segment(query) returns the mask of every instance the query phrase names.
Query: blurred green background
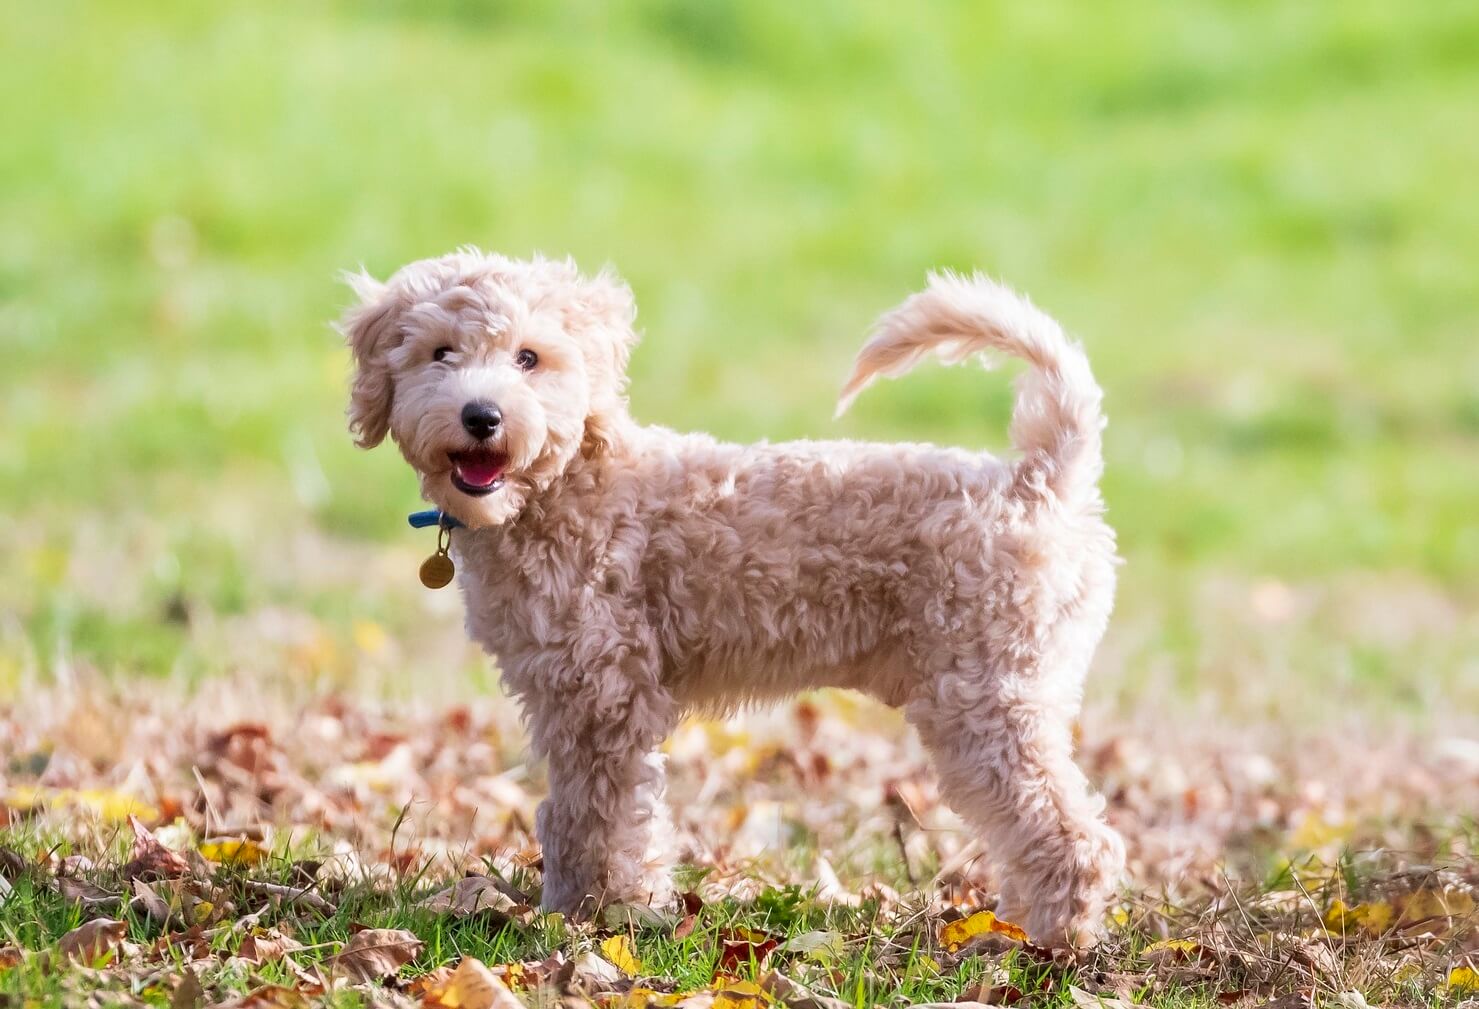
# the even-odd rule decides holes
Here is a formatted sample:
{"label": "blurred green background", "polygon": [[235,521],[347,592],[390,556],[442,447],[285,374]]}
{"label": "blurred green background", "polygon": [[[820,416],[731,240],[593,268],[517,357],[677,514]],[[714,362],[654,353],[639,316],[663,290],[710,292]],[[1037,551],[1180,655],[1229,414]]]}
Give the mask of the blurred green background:
{"label": "blurred green background", "polygon": [[[426,599],[411,575],[429,540],[404,528],[415,481],[391,449],[358,453],[342,428],[348,362],[329,326],[348,298],[335,272],[363,264],[376,274],[468,242],[518,255],[538,250],[616,266],[635,287],[646,337],[632,368],[638,418],[742,439],[846,435],[1003,448],[1011,398],[1005,379],[973,369],[928,369],[870,391],[840,425],[830,420],[835,392],[871,319],[920,285],[929,267],[981,268],[1025,291],[1084,339],[1108,397],[1107,494],[1129,564],[1098,697],[1129,704],[1162,692],[1278,711],[1306,692],[1322,706],[1375,713],[1479,710],[1479,338],[1479,130],[1479,7],[1471,3],[875,4],[658,0],[631,4],[503,2],[58,3],[11,6],[0,38],[0,586],[0,684],[12,691],[83,664],[111,676],[233,674],[403,684],[447,665],[487,688],[458,633],[455,600]],[[459,640],[451,658],[422,642]]]}

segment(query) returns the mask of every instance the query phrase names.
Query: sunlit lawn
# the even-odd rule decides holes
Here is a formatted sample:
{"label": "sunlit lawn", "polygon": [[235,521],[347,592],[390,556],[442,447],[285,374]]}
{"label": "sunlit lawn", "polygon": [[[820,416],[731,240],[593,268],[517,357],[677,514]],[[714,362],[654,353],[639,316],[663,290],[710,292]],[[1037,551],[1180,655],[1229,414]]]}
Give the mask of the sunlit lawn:
{"label": "sunlit lawn", "polygon": [[629,5],[437,2],[87,4],[67,0],[9,11],[0,48],[0,702],[95,673],[120,685],[251,677],[296,689],[453,700],[494,690],[488,667],[462,639],[456,598],[425,594],[412,575],[431,541],[404,528],[416,485],[393,451],[357,452],[342,428],[347,361],[329,324],[349,298],[336,273],[363,264],[377,274],[464,243],[613,263],[635,287],[646,337],[633,362],[632,402],[640,419],[742,439],[845,435],[1004,447],[1012,396],[1007,376],[930,368],[871,390],[842,422],[831,421],[834,394],[871,320],[920,285],[930,267],[981,268],[1023,289],[1083,338],[1108,396],[1107,495],[1127,560],[1118,614],[1088,690],[1093,710],[1197,713],[1227,725],[1470,727],[1479,704],[1479,284],[1479,140],[1479,9],[1470,4],[807,5],[670,0]]}

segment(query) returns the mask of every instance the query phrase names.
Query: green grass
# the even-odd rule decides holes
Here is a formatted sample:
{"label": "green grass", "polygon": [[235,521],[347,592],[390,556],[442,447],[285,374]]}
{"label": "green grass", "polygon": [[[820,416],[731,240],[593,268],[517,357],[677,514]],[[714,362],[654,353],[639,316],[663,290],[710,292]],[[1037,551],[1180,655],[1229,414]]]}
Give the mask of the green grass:
{"label": "green grass", "polygon": [[[128,845],[98,835],[81,845],[23,828],[0,832],[0,843],[32,867],[7,871],[13,886],[0,911],[0,940],[31,951],[19,965],[0,969],[0,995],[37,1007],[74,1005],[80,991],[130,993],[147,1005],[167,1006],[187,965],[214,999],[238,997],[269,984],[298,988],[318,970],[333,976],[332,955],[361,928],[405,929],[425,943],[419,954],[398,971],[398,985],[469,956],[492,966],[603,953],[602,940],[625,934],[638,964],[626,984],[664,992],[691,992],[724,986],[723,977],[753,983],[775,970],[855,1007],[952,1001],[979,987],[1016,987],[1030,1009],[1075,1006],[1071,987],[1127,989],[1138,1004],[1179,1008],[1262,1001],[1303,988],[1324,1004],[1338,992],[1360,991],[1374,1004],[1455,1005],[1464,995],[1442,985],[1474,923],[1430,921],[1425,929],[1391,933],[1392,945],[1319,927],[1333,901],[1373,899],[1395,886],[1420,887],[1408,862],[1388,856],[1343,856],[1332,865],[1306,856],[1292,866],[1287,860],[1264,881],[1238,885],[1213,906],[1174,907],[1151,896],[1125,910],[1097,950],[1076,960],[1013,944],[948,950],[938,911],[869,898],[852,907],[829,904],[796,885],[764,888],[751,900],[723,899],[703,904],[691,924],[678,928],[683,913],[614,908],[600,921],[577,923],[552,915],[511,922],[487,915],[455,916],[417,906],[446,883],[415,867],[396,879],[313,883],[308,891],[329,897],[325,910],[275,905],[247,891],[249,879],[303,887],[298,852],[280,851],[252,869],[218,868],[209,884],[219,909],[234,909],[204,930],[211,955],[190,957],[194,934],[179,923],[168,929],[128,906],[110,913],[127,925],[126,940],[156,954],[100,959],[97,972],[58,970],[47,954],[70,931],[98,914],[67,901],[39,860],[85,849],[98,863],[73,875],[114,894],[131,892],[120,866]],[[282,961],[249,962],[235,957],[249,933],[295,939],[288,958],[304,975]],[[1156,966],[1147,949],[1165,934],[1198,942],[1204,952]],[[724,949],[740,933],[781,944],[771,952],[725,962]],[[1305,942],[1329,949],[1331,960],[1314,976],[1287,968]],[[375,1005],[363,989],[314,996],[313,1006]],[[1431,953],[1402,975],[1400,949],[1431,946]],[[249,909],[259,912],[250,922],[236,920]],[[1474,839],[1452,839],[1462,852]]]}
{"label": "green grass", "polygon": [[[1147,697],[1193,696],[1234,717],[1306,720],[1353,712],[1427,722],[1473,711],[1479,591],[1479,369],[1478,202],[1479,8],[1467,3],[1017,5],[665,0],[625,4],[410,0],[124,4],[59,0],[10,10],[0,37],[0,88],[8,97],[0,160],[0,676],[0,699],[59,671],[96,668],[108,675],[299,677],[310,688],[367,684],[357,625],[385,629],[401,660],[371,676],[376,690],[412,692],[433,673],[462,691],[492,688],[482,661],[458,645],[455,606],[425,598],[410,576],[429,543],[404,531],[415,482],[391,450],[359,454],[342,428],[348,363],[328,325],[348,299],[335,273],[365,263],[375,274],[464,243],[614,263],[635,286],[646,336],[633,364],[632,400],[639,418],[739,439],[842,435],[1003,447],[1012,397],[1004,376],[932,368],[870,391],[841,424],[830,421],[834,393],[870,321],[940,267],[981,268],[1025,290],[1084,339],[1109,398],[1107,494],[1129,567],[1093,697],[1140,708]],[[1293,616],[1254,614],[1260,585],[1290,586]],[[291,642],[260,627],[286,612],[305,626]],[[35,904],[36,928],[60,929],[59,910]]]}

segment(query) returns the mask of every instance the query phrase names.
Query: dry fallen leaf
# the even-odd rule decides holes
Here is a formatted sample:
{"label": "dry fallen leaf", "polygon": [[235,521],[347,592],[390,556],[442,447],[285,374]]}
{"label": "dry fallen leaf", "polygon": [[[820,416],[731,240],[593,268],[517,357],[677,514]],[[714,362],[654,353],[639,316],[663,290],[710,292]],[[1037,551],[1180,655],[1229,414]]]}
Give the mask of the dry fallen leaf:
{"label": "dry fallen leaf", "polygon": [[1197,962],[1202,956],[1205,950],[1199,942],[1187,939],[1164,939],[1148,945],[1141,953],[1142,958],[1159,967],[1175,964]]}
{"label": "dry fallen leaf", "polygon": [[1378,901],[1350,906],[1343,900],[1335,899],[1323,917],[1324,926],[1333,933],[1350,936],[1362,932],[1371,936],[1381,936],[1389,930],[1395,919],[1395,912],[1391,904],[1385,901]]}
{"label": "dry fallen leaf", "polygon": [[204,990],[197,976],[193,970],[187,968],[183,973],[171,996],[170,1009],[196,1009],[202,1004],[205,994]]}
{"label": "dry fallen leaf", "polygon": [[642,965],[636,956],[630,940],[626,934],[619,934],[601,942],[600,947],[602,954],[621,971],[630,977],[642,973]]}
{"label": "dry fallen leaf", "polygon": [[298,990],[278,985],[269,985],[255,990],[239,999],[214,1006],[213,1009],[305,1009],[309,1004],[307,996]]}
{"label": "dry fallen leaf", "polygon": [[255,841],[245,838],[217,838],[202,843],[199,848],[199,853],[208,860],[224,866],[243,868],[254,866],[268,858],[268,851]]}
{"label": "dry fallen leaf", "polygon": [[236,955],[253,964],[261,964],[281,959],[286,954],[302,948],[301,943],[276,929],[266,928],[251,928],[241,942]]}
{"label": "dry fallen leaf", "polygon": [[721,952],[715,971],[722,976],[754,964],[763,964],[767,957],[779,944],[779,940],[768,933],[748,928],[731,928],[720,932]]}
{"label": "dry fallen leaf", "polygon": [[755,982],[730,978],[724,978],[715,982],[714,996],[711,1004],[716,1009],[767,1009],[772,1000],[770,995]]}
{"label": "dry fallen leaf", "polygon": [[569,978],[572,984],[586,994],[597,994],[611,991],[618,987],[623,981],[622,973],[612,962],[588,951],[569,964]]}
{"label": "dry fallen leaf", "polygon": [[95,885],[69,876],[61,876],[56,879],[57,890],[63,898],[89,912],[106,912],[115,913],[122,907],[122,897]]}
{"label": "dry fallen leaf", "polygon": [[104,958],[113,958],[124,950],[127,924],[122,921],[106,918],[98,918],[81,925],[65,934],[58,941],[57,950],[65,958],[91,967]]}
{"label": "dry fallen leaf", "polygon": [[759,984],[762,991],[790,1009],[847,1009],[849,1003],[834,998],[818,995],[802,984],[775,971],[769,971],[760,978]]}
{"label": "dry fallen leaf", "polygon": [[1445,983],[1445,989],[1449,992],[1460,992],[1479,991],[1479,968],[1468,965],[1462,965],[1452,969],[1447,976]]}
{"label": "dry fallen leaf", "polygon": [[522,1002],[477,958],[465,957],[443,983],[425,988],[423,995],[423,1005],[440,1009],[522,1009]]}
{"label": "dry fallen leaf", "polygon": [[980,911],[968,917],[945,924],[940,931],[940,940],[950,952],[958,951],[967,941],[982,935],[999,934],[1010,940],[1025,943],[1029,940],[1027,934],[1019,925],[999,919],[990,911]]}
{"label": "dry fallen leaf", "polygon": [[163,926],[169,922],[173,913],[169,902],[163,897],[147,882],[140,876],[134,876],[132,884],[136,895],[130,902],[130,909],[136,913],[146,917],[158,925]]}
{"label": "dry fallen leaf", "polygon": [[327,964],[331,970],[343,974],[358,983],[378,982],[397,973],[401,966],[414,960],[422,951],[424,944],[414,933],[400,929],[364,929],[353,934],[338,953],[328,959]]}
{"label": "dry fallen leaf", "polygon": [[840,959],[845,951],[845,940],[842,934],[835,931],[819,930],[798,934],[788,939],[777,948],[782,952],[799,953],[820,964],[829,965]]}
{"label": "dry fallen leaf", "polygon": [[1121,1009],[1126,1009],[1135,1004],[1118,998],[1092,993],[1077,986],[1069,985],[1069,993],[1072,1003],[1079,1009]]}
{"label": "dry fallen leaf", "polygon": [[420,905],[423,909],[440,914],[451,914],[460,917],[482,914],[494,919],[528,921],[534,913],[532,908],[513,899],[497,881],[490,877],[478,875],[470,875],[425,899]]}
{"label": "dry fallen leaf", "polygon": [[1400,902],[1401,906],[1400,924],[1406,926],[1435,919],[1460,918],[1473,914],[1477,908],[1474,897],[1468,891],[1455,887],[1445,887],[1441,888],[1425,887],[1410,894]]}
{"label": "dry fallen leaf", "polygon": [[134,843],[130,860],[123,866],[122,873],[126,879],[142,879],[148,881],[184,876],[190,873],[190,866],[181,855],[166,847],[144,826],[136,816],[130,815],[128,821],[134,835]]}

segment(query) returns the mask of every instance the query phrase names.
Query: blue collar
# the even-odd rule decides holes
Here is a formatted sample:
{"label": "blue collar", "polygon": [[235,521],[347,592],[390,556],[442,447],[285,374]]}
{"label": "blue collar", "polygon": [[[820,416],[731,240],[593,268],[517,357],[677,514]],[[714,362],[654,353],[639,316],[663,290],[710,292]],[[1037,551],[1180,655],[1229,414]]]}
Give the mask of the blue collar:
{"label": "blue collar", "polygon": [[436,526],[449,529],[464,528],[464,524],[454,517],[438,510],[428,510],[410,513],[406,519],[412,528],[418,529]]}

